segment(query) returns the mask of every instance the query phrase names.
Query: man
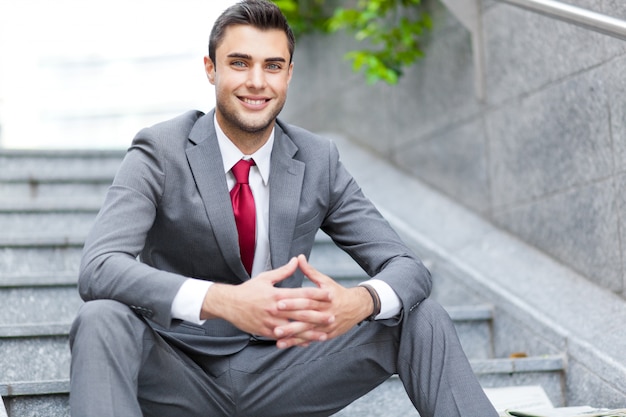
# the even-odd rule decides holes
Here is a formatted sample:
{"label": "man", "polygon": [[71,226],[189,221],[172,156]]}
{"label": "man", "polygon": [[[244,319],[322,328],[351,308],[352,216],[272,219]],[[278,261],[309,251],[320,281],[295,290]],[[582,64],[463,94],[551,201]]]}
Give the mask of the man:
{"label": "man", "polygon": [[[449,318],[438,304],[428,299],[431,286],[430,275],[364,196],[341,162],[334,144],[276,119],[284,104],[293,69],[294,37],[278,8],[265,0],[246,0],[226,10],[214,25],[205,62],[207,77],[216,90],[216,109],[206,115],[196,110],[139,132],[125,158],[85,244],[78,286],[85,302],[72,328],[71,411],[74,417],[139,416],[329,416],[397,373],[421,416],[497,416],[471,370]],[[306,262],[320,227],[373,278],[355,288],[345,288]],[[316,286],[301,287],[305,276]]]}

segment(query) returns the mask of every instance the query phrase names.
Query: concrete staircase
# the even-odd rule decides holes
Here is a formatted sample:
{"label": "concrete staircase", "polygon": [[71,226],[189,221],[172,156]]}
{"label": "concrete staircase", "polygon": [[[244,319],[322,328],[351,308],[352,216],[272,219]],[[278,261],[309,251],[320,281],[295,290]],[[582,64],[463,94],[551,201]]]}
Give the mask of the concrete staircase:
{"label": "concrete staircase", "polygon": [[[49,417],[68,416],[68,380],[70,359],[67,336],[71,322],[81,302],[75,289],[77,272],[83,239],[95,216],[124,153],[116,151],[6,151],[0,151],[0,389],[7,415],[11,417],[42,416]],[[563,377],[566,365],[564,356],[557,351],[543,350],[540,344],[532,344],[533,334],[520,333],[523,351],[529,356],[516,359],[509,358],[511,351],[508,335],[515,330],[515,318],[501,316],[492,304],[463,283],[463,270],[425,250],[420,252],[433,274],[435,285],[433,295],[448,309],[456,324],[463,344],[484,387],[519,385],[542,385],[555,405],[564,404]],[[336,415],[344,417],[380,417],[417,416],[408,400],[398,379],[394,378]],[[328,238],[320,234],[310,261],[323,271],[350,286],[366,278],[347,255],[338,250]],[[0,417],[4,411],[0,403]]]}

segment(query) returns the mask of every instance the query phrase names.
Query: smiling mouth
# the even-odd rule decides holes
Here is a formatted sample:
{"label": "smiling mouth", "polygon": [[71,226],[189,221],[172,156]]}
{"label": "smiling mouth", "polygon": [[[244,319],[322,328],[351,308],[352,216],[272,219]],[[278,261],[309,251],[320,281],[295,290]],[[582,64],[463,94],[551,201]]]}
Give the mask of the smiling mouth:
{"label": "smiling mouth", "polygon": [[252,105],[260,105],[265,103],[269,101],[269,99],[251,99],[243,97],[241,100],[246,103]]}

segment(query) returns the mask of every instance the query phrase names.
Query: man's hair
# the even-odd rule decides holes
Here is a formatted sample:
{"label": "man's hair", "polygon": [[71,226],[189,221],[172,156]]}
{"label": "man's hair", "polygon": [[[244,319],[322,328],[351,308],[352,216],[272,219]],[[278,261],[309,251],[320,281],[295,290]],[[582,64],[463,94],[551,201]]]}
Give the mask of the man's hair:
{"label": "man's hair", "polygon": [[279,8],[273,3],[267,0],[243,0],[225,10],[215,22],[210,35],[208,52],[210,58],[215,65],[215,59],[216,49],[223,39],[227,28],[234,25],[250,25],[258,29],[263,30],[276,29],[284,31],[287,37],[290,57],[290,63],[293,58],[293,54],[295,47],[295,37],[285,17]]}

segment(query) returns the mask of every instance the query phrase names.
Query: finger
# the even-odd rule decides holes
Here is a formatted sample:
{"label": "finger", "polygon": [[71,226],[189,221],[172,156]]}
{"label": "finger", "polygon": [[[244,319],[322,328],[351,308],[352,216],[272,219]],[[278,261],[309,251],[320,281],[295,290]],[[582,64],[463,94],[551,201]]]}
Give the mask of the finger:
{"label": "finger", "polygon": [[276,314],[276,318],[284,319],[289,321],[288,324],[276,326],[277,327],[282,327],[285,331],[282,335],[291,335],[303,330],[294,324],[297,323],[305,323],[309,325],[308,327],[313,326],[325,326],[334,323],[335,317],[331,312],[322,312],[311,310],[295,310],[293,311],[284,311]]}
{"label": "finger", "polygon": [[328,336],[324,333],[316,332],[305,332],[298,335],[294,337],[289,337],[278,339],[276,343],[277,347],[282,349],[297,346],[305,347],[309,346],[313,342],[322,342],[328,340]]}
{"label": "finger", "polygon": [[305,256],[301,254],[297,258],[298,262],[298,266],[307,278],[317,285],[318,287],[322,287],[326,283],[330,282],[330,278],[318,271],[312,266],[308,262]]}
{"label": "finger", "polygon": [[297,288],[281,288],[277,289],[276,300],[310,300],[316,302],[327,302],[331,301],[331,293],[327,290],[314,287],[301,287]]}
{"label": "finger", "polygon": [[315,340],[327,333],[327,331],[335,321],[335,317],[332,315],[327,313],[311,312],[298,312],[292,316],[299,318],[289,318],[287,323],[280,324],[274,327],[273,333],[276,338],[295,337],[303,334],[307,334]]}
{"label": "finger", "polygon": [[314,327],[314,325],[309,323],[303,322],[289,322],[287,324],[275,327],[273,331],[273,335],[278,339],[287,338],[292,337],[297,334],[302,333]]}
{"label": "finger", "polygon": [[311,342],[307,340],[292,338],[294,339],[289,339],[279,340],[276,342],[276,346],[280,349],[284,349],[297,346],[300,347],[307,347],[309,346]]}
{"label": "finger", "polygon": [[277,268],[260,274],[257,278],[266,279],[270,281],[273,285],[286,279],[294,274],[298,267],[298,261],[295,257],[290,259],[288,263]]}

